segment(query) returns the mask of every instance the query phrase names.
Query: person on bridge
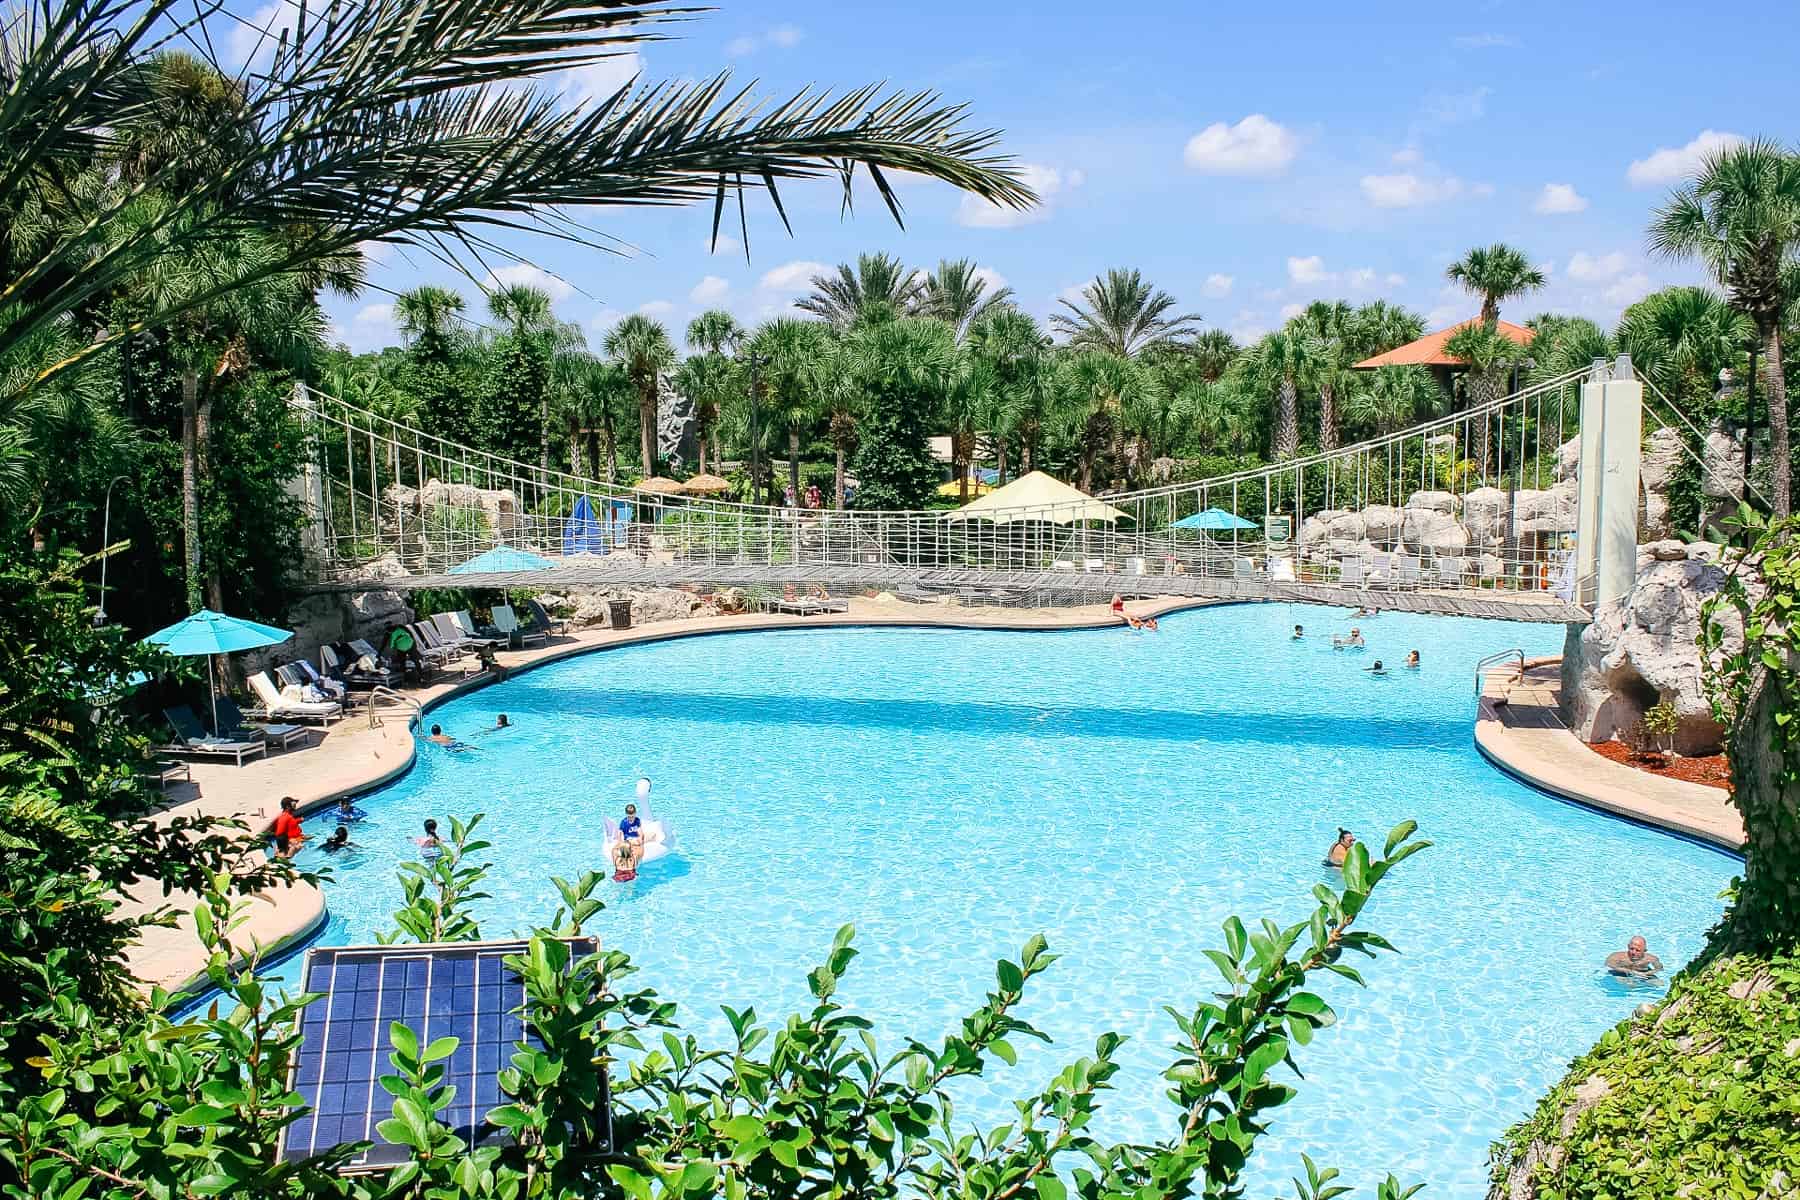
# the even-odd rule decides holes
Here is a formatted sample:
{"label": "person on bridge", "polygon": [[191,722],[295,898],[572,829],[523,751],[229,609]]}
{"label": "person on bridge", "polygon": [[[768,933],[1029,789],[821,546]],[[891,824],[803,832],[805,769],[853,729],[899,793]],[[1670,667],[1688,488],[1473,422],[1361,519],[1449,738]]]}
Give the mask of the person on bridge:
{"label": "person on bridge", "polygon": [[1607,971],[1614,976],[1643,979],[1656,975],[1662,971],[1663,965],[1656,956],[1648,952],[1646,939],[1638,934],[1630,939],[1625,950],[1614,952],[1607,957],[1605,964]]}

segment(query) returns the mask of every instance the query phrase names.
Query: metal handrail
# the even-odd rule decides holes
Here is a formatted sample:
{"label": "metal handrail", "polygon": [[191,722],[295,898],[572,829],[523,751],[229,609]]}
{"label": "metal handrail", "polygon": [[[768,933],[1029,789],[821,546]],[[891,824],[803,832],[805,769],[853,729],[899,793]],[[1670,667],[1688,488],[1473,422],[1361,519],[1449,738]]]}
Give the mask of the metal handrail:
{"label": "metal handrail", "polygon": [[1481,694],[1485,674],[1489,669],[1514,656],[1518,659],[1520,680],[1524,677],[1526,660],[1525,651],[1521,648],[1516,647],[1490,654],[1480,659],[1474,668],[1474,693],[1478,699]]}
{"label": "metal handrail", "polygon": [[379,701],[384,699],[403,707],[410,707],[414,715],[423,717],[423,704],[415,698],[395,691],[384,686],[376,685],[368,694],[369,729],[381,727],[377,711]]}

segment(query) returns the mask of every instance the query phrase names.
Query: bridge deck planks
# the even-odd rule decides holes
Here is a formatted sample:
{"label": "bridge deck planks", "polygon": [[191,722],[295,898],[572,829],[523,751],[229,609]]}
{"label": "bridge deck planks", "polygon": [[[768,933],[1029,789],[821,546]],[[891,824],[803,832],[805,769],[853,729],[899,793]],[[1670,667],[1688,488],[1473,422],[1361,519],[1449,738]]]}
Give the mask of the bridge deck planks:
{"label": "bridge deck planks", "polygon": [[660,586],[771,587],[815,584],[843,589],[911,587],[968,588],[983,590],[1190,596],[1198,598],[1312,604],[1541,623],[1584,623],[1592,619],[1585,609],[1551,596],[1467,590],[1360,588],[1189,575],[1148,575],[1050,571],[998,571],[968,568],[909,568],[891,564],[731,565],[627,563],[568,565],[524,572],[414,575],[380,579],[343,579],[315,584],[311,590],[325,592],[438,589],[534,589],[552,591],[569,587]]}

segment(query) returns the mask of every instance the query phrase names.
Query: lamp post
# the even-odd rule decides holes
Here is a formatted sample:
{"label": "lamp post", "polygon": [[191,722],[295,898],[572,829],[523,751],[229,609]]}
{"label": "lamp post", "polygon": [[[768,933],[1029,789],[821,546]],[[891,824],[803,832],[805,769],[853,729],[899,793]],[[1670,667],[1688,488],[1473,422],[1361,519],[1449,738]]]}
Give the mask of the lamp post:
{"label": "lamp post", "polygon": [[107,623],[108,619],[105,609],[107,563],[110,556],[104,552],[110,544],[110,500],[112,489],[116,484],[129,478],[124,474],[110,480],[104,492],[102,552],[99,601],[94,620],[95,627],[102,627]]}
{"label": "lamp post", "polygon": [[767,354],[751,352],[747,357],[750,369],[749,392],[749,435],[750,439],[752,502],[756,504],[760,486],[760,441],[758,423],[758,370],[768,364],[769,358]]}

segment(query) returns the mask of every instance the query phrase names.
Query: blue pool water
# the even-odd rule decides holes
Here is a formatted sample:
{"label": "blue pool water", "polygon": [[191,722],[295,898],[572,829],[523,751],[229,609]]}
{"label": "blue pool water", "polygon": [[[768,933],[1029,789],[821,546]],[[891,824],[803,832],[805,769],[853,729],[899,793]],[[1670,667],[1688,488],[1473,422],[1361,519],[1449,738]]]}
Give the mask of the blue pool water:
{"label": "blue pool water", "polygon": [[[1343,1019],[1301,1054],[1307,1077],[1257,1159],[1257,1191],[1283,1191],[1304,1150],[1368,1189],[1387,1171],[1429,1182],[1437,1200],[1481,1196],[1487,1146],[1593,1039],[1648,997],[1605,981],[1597,964],[1637,931],[1672,968],[1698,950],[1735,863],[1724,854],[1555,801],[1490,768],[1472,747],[1471,666],[1485,652],[1522,644],[1529,654],[1557,651],[1561,628],[1388,614],[1365,622],[1366,653],[1333,653],[1328,634],[1347,628],[1346,612],[1264,605],[1171,615],[1156,635],[1108,631],[1031,633],[856,629],[723,635],[632,647],[552,665],[448,704],[429,718],[465,738],[505,711],[519,726],[457,756],[423,743],[415,770],[359,803],[370,815],[328,889],[330,943],[370,941],[398,900],[393,873],[424,818],[487,812],[493,898],[480,908],[490,937],[521,929],[552,910],[550,876],[601,867],[600,821],[618,814],[640,774],[656,780],[656,811],[678,827],[679,854],[646,867],[636,885],[609,884],[597,932],[640,964],[640,979],[680,1002],[687,1026],[723,1045],[722,1002],[776,1016],[807,1004],[805,978],[842,922],[855,922],[862,951],[840,995],[877,1020],[885,1042],[940,1036],[992,986],[992,962],[1041,930],[1062,958],[1029,996],[1024,1015],[1055,1038],[963,1094],[962,1115],[990,1124],[1011,1117],[1005,1098],[1032,1089],[1109,1028],[1130,1035],[1117,1090],[1103,1105],[1102,1135],[1149,1138],[1172,1124],[1156,1078],[1174,1031],[1161,1005],[1186,1006],[1219,983],[1201,949],[1220,944],[1223,918],[1301,917],[1337,824],[1373,841],[1410,816],[1437,845],[1404,865],[1376,896],[1366,921],[1403,951],[1368,966],[1366,991],[1334,978],[1323,989]],[[1359,670],[1378,657],[1396,665],[1411,647],[1424,651],[1424,670],[1376,680]],[[308,823],[316,839],[335,823],[328,814]],[[1312,631],[1303,643],[1286,637],[1296,620]]]}

